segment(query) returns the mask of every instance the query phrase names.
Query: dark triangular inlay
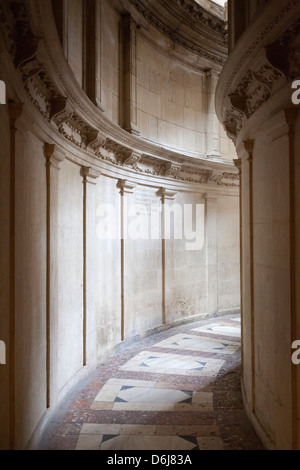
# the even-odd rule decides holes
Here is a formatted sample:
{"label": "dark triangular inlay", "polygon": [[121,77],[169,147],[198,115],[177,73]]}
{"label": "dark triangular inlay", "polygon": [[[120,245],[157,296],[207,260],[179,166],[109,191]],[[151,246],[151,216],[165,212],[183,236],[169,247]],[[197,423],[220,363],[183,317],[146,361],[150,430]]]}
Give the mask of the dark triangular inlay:
{"label": "dark triangular inlay", "polygon": [[122,386],[120,390],[123,391],[124,390],[128,390],[136,387],[132,386]]}
{"label": "dark triangular inlay", "polygon": [[198,445],[197,438],[194,436],[180,436],[180,438],[181,438],[196,445],[197,447]]}
{"label": "dark triangular inlay", "polygon": [[116,397],[114,401],[114,402],[118,403],[116,402],[122,402],[127,403],[127,401],[118,397]]}
{"label": "dark triangular inlay", "polygon": [[191,404],[192,402],[192,397],[189,398],[181,401],[178,403],[186,403]]}
{"label": "dark triangular inlay", "polygon": [[150,367],[150,366],[144,363],[143,363],[138,366],[142,367]]}
{"label": "dark triangular inlay", "polygon": [[109,440],[114,438],[118,436],[116,435],[103,435],[102,442],[102,443]]}

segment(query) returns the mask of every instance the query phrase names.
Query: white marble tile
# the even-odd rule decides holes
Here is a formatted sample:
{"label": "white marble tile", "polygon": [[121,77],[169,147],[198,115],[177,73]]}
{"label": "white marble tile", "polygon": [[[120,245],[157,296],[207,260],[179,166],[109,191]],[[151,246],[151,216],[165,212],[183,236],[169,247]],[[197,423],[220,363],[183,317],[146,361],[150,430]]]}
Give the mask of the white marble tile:
{"label": "white marble tile", "polygon": [[225,361],[211,358],[206,358],[201,356],[197,357],[166,353],[154,353],[150,351],[143,351],[128,361],[127,363],[120,367],[121,370],[125,370],[139,372],[159,373],[185,375],[204,376],[208,376],[215,377]]}
{"label": "white marble tile", "polygon": [[80,434],[77,443],[75,451],[76,450],[99,450],[102,439],[102,435],[94,434]]}
{"label": "white marble tile", "polygon": [[118,434],[139,435],[155,435],[157,426],[155,425],[149,425],[131,424],[127,424],[125,425],[121,425],[120,428],[120,433]]}
{"label": "white marble tile", "polygon": [[174,407],[175,405],[171,403],[114,403],[113,408],[113,410],[118,411],[124,411],[128,410],[133,411],[174,411]]}
{"label": "white marble tile", "polygon": [[197,443],[191,442],[189,440],[176,436],[164,436],[142,435],[121,435],[108,439],[101,443],[101,450],[191,450],[197,447]]}
{"label": "white marble tile", "polygon": [[223,341],[219,339],[212,339],[204,337],[192,335],[184,334],[179,334],[155,344],[156,347],[175,349],[190,350],[194,351],[214,353],[231,354],[235,352],[240,346],[238,342]]}
{"label": "white marble tile", "polygon": [[119,434],[121,425],[120,424],[116,424],[102,423],[101,424],[95,423],[84,423],[80,432],[81,435],[86,434],[96,434],[100,435],[107,434]]}
{"label": "white marble tile", "polygon": [[105,385],[116,385],[121,386],[118,388],[120,388],[125,385],[128,386],[135,386],[151,388],[156,386],[157,382],[153,381],[139,380],[128,379],[122,378],[121,379],[117,378],[110,378],[106,383]]}
{"label": "white marble tile", "polygon": [[102,388],[97,395],[95,399],[95,401],[112,402],[113,402],[117,394],[122,386],[121,384],[117,385],[113,385],[108,381]]}
{"label": "white marble tile", "polygon": [[191,393],[189,393],[177,390],[167,389],[160,389],[144,387],[134,387],[130,388],[126,388],[123,390],[121,389],[117,395],[117,398],[131,403],[133,402],[142,403],[174,403],[183,401],[191,398]]}
{"label": "white marble tile", "polygon": [[217,324],[217,326],[214,322],[213,324],[209,324],[204,326],[192,329],[193,331],[202,332],[206,332],[211,334],[215,334],[225,336],[235,337],[240,338],[240,327],[238,326],[231,326],[223,324]]}

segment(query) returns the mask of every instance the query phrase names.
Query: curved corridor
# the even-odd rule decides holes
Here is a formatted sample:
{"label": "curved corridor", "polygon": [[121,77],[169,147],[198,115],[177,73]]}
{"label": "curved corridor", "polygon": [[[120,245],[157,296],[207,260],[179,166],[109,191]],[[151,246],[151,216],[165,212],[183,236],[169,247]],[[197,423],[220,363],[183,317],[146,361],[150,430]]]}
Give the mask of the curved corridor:
{"label": "curved corridor", "polygon": [[237,314],[179,326],[154,334],[123,349],[97,368],[94,373],[78,385],[65,400],[48,426],[38,448],[50,450],[233,450],[263,449],[244,413],[240,387],[240,318]]}

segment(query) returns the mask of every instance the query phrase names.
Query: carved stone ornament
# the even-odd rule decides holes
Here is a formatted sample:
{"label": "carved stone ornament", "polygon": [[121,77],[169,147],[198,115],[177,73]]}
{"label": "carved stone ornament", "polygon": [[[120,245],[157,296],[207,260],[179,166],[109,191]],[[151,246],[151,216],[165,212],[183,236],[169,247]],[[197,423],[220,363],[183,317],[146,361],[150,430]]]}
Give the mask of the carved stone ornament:
{"label": "carved stone ornament", "polygon": [[133,151],[128,151],[130,152],[126,152],[124,158],[123,163],[127,165],[133,166],[137,164],[140,160],[141,158],[141,154],[138,153]]}
{"label": "carved stone ornament", "polygon": [[[80,149],[94,152],[94,156],[105,163],[119,167],[129,166],[137,173],[160,178],[171,177],[178,181],[200,184],[210,184],[211,171],[188,163],[183,155],[145,142],[104,120],[99,118],[98,114],[84,100],[83,93],[74,88],[67,72],[61,74],[46,33],[40,39],[36,34],[36,24],[47,21],[41,15],[41,4],[38,0],[17,2],[6,0],[0,6],[1,31],[6,49],[11,55],[11,61],[17,70],[25,91],[36,109],[61,136]],[[136,6],[141,15],[164,32],[172,35],[173,41],[219,63],[223,62],[220,55],[214,56],[210,50],[198,52],[199,45],[194,44],[173,30],[169,27],[165,30],[162,22],[153,16],[140,0],[127,0]],[[215,26],[221,39],[225,22],[204,11],[202,7],[195,6],[191,0],[185,0],[181,2],[181,15],[188,11],[190,16],[201,20],[200,28],[209,27],[212,33]],[[162,8],[175,8],[164,0],[158,0]],[[130,183],[127,182],[122,190],[130,190]],[[240,112],[235,109],[229,119]],[[221,179],[220,184],[228,184]],[[171,161],[178,159],[178,162]]]}
{"label": "carved stone ornament", "polygon": [[103,134],[98,130],[92,130],[87,133],[87,142],[86,140],[87,147],[90,147],[93,151],[97,152],[106,142],[106,138],[104,134]]}
{"label": "carved stone ornament", "polygon": [[55,98],[51,100],[50,119],[59,127],[62,123],[67,121],[71,119],[73,115],[73,111],[67,106],[68,99],[64,97],[59,97],[61,98]]}
{"label": "carved stone ornament", "polygon": [[180,173],[182,166],[183,165],[172,163],[167,163],[166,166],[165,176],[175,176]]}

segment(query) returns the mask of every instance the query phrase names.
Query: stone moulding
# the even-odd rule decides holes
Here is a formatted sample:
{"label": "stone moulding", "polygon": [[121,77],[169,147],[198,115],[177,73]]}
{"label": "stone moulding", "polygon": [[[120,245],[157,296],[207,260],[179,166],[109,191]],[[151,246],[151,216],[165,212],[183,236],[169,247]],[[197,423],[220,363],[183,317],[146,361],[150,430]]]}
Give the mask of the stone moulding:
{"label": "stone moulding", "polygon": [[[300,4],[298,0],[283,1],[278,3],[274,14],[274,1],[272,5],[272,11],[267,7],[241,38],[224,68],[220,76],[216,92],[216,106],[218,118],[222,122],[228,136],[235,142],[241,130],[249,118],[277,92],[285,87],[291,80],[300,75],[300,50],[298,46],[299,42]],[[275,30],[279,38],[274,41]]]}
{"label": "stone moulding", "polygon": [[[8,52],[19,74],[19,79],[24,91],[43,118],[52,127],[67,141],[85,153],[88,161],[97,160],[102,160],[112,165],[123,167],[144,175],[163,177],[180,181],[196,183],[238,187],[238,181],[235,177],[236,170],[233,164],[221,163],[214,163],[175,152],[145,141],[136,136],[132,135],[110,122],[89,100],[76,81],[68,65],[60,46],[54,22],[51,18],[51,0],[45,0],[41,3],[37,0],[22,0],[24,29],[14,27],[19,17],[14,17],[15,11],[12,7],[14,2],[6,0],[0,11],[0,16],[6,27],[1,29],[4,41],[8,46]],[[24,54],[18,56],[18,44],[13,48],[7,38],[14,38],[22,33],[28,36],[28,41],[34,41],[29,55]],[[211,178],[214,171],[229,174],[232,170],[232,180],[223,177]],[[38,30],[36,25],[40,25],[42,33]],[[15,41],[21,41],[21,37]],[[20,95],[20,101],[24,101]]]}

